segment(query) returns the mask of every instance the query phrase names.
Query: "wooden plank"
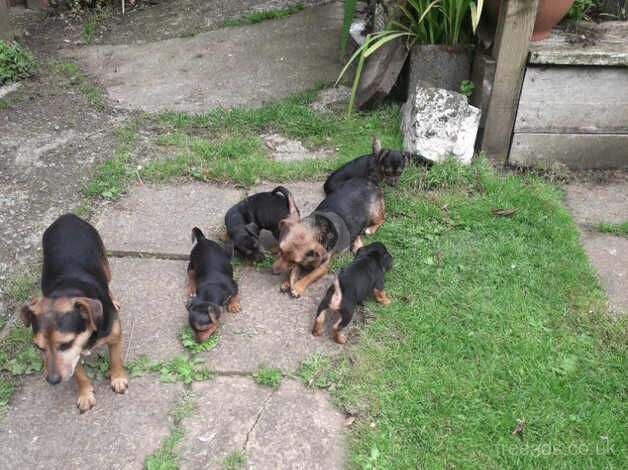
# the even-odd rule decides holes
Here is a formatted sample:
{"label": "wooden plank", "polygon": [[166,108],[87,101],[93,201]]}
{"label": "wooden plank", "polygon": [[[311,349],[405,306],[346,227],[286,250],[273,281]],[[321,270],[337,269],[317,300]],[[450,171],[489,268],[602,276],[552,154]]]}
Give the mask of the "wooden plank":
{"label": "wooden plank", "polygon": [[481,109],[482,113],[480,123],[481,128],[485,127],[486,115],[490,99],[491,91],[495,75],[496,64],[494,60],[482,53],[477,53],[474,58],[471,75],[471,80],[474,84],[474,88],[470,100],[470,104]]}
{"label": "wooden plank", "polygon": [[521,94],[515,127],[515,132],[572,133],[628,133],[628,68],[618,67],[577,67],[573,66],[551,67],[534,67],[528,66]]}
{"label": "wooden plank", "polygon": [[518,133],[514,135],[509,160],[510,166],[531,167],[548,167],[557,162],[564,164],[569,168],[578,169],[628,169],[628,135],[612,134],[553,134],[531,133]]}
{"label": "wooden plank", "polygon": [[590,22],[579,22],[575,32],[567,32],[554,29],[549,37],[541,41],[531,43],[529,64],[586,65],[628,66],[628,21],[612,21],[598,24]]}
{"label": "wooden plank", "polygon": [[530,40],[535,20],[538,0],[502,0],[498,20],[495,43],[493,47],[492,55],[496,62],[495,78],[487,113],[484,135],[481,149],[490,160],[499,165],[505,165],[510,145],[520,91],[528,53]]}

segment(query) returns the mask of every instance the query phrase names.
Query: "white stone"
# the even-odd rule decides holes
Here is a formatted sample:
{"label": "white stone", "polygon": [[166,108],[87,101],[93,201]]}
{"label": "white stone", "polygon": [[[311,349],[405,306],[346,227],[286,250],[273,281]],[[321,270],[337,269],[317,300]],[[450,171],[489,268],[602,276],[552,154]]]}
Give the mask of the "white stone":
{"label": "white stone", "polygon": [[401,129],[403,136],[403,146],[405,152],[421,156],[432,161],[440,161],[453,154],[461,162],[470,163],[473,156],[475,142],[481,115],[480,109],[469,105],[465,96],[459,93],[437,88],[424,88],[419,85],[402,107]]}

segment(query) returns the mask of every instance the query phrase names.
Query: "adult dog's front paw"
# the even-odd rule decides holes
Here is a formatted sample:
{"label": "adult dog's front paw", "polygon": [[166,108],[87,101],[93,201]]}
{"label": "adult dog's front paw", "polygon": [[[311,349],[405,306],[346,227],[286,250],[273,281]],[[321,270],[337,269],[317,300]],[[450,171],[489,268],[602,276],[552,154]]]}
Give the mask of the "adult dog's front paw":
{"label": "adult dog's front paw", "polygon": [[81,414],[86,412],[95,406],[96,402],[95,396],[93,390],[83,393],[79,394],[77,401],[77,406]]}
{"label": "adult dog's front paw", "polygon": [[110,383],[110,385],[113,391],[117,393],[122,394],[127,390],[128,386],[128,379],[125,375],[118,377],[112,377]]}

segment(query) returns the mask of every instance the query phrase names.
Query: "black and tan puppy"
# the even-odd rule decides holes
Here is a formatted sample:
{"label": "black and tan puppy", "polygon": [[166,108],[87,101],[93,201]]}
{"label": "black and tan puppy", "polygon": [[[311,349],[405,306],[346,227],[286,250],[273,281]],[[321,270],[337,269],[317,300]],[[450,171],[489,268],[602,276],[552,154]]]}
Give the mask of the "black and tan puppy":
{"label": "black and tan puppy", "polygon": [[77,405],[82,414],[96,404],[94,392],[80,359],[82,352],[104,344],[108,346],[110,365],[110,385],[116,393],[124,393],[129,384],[122,365],[122,339],[118,305],[109,287],[111,274],[103,243],[96,229],[87,222],[72,214],[67,214],[60,217],[43,233],[43,267],[41,281],[42,298],[33,299],[21,308],[21,317],[26,326],[32,325],[34,345],[44,354],[44,373],[47,381],[54,385],[75,376],[79,389]]}
{"label": "black and tan puppy", "polygon": [[230,208],[225,217],[228,241],[226,246],[239,256],[255,261],[260,261],[264,259],[264,255],[260,248],[259,238],[260,230],[265,229],[271,231],[277,240],[279,236],[279,222],[290,216],[299,216],[299,212],[292,194],[284,186],[278,186],[273,191],[258,193],[248,197]]}
{"label": "black and tan puppy", "polygon": [[360,304],[372,293],[377,302],[387,306],[390,302],[384,291],[384,274],[392,268],[393,259],[383,244],[379,242],[374,242],[359,249],[352,263],[341,269],[318,307],[312,334],[316,336],[322,336],[326,313],[330,311],[339,313],[340,318],[332,327],[333,338],[337,343],[344,344],[347,340],[342,331],[351,321],[356,307]]}
{"label": "black and tan puppy", "polygon": [[369,179],[378,184],[383,181],[390,186],[396,186],[401,175],[408,162],[407,156],[397,151],[381,147],[380,139],[374,138],[373,143],[373,151],[371,155],[365,155],[357,158],[347,163],[334,171],[327,179],[324,184],[324,190],[327,195],[339,188],[347,180],[354,177],[361,177]]}
{"label": "black and tan puppy", "polygon": [[[364,229],[365,234],[373,234],[385,219],[385,206],[381,189],[372,181],[362,178],[352,178],[326,197],[311,215],[301,220],[294,217],[288,217],[280,222],[281,231],[279,241],[280,255],[273,265],[273,274],[289,272],[289,280],[282,284],[282,291],[290,292],[293,297],[299,297],[310,284],[327,273],[331,257],[335,253],[340,253],[350,246],[355,253],[362,245],[360,235]],[[299,279],[302,268],[311,271]]]}
{"label": "black and tan puppy", "polygon": [[188,313],[188,320],[198,342],[202,342],[208,339],[217,329],[219,319],[226,304],[229,313],[235,313],[240,311],[238,287],[233,278],[233,269],[231,263],[231,256],[218,244],[207,239],[199,228],[193,227],[192,238],[196,243],[191,252],[188,266],[189,292],[189,299],[186,306]]}

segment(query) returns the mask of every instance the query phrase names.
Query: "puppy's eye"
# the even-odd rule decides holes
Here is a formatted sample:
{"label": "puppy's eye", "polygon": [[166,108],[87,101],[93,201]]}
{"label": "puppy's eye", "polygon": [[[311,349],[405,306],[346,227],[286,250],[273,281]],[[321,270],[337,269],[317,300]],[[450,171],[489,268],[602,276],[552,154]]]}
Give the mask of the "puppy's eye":
{"label": "puppy's eye", "polygon": [[61,351],[64,351],[68,349],[73,345],[73,341],[67,341],[69,342],[61,343],[59,344],[57,348]]}
{"label": "puppy's eye", "polygon": [[43,352],[44,350],[44,348],[43,348],[37,344],[33,343],[33,344],[38,350]]}

